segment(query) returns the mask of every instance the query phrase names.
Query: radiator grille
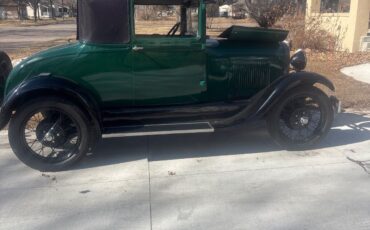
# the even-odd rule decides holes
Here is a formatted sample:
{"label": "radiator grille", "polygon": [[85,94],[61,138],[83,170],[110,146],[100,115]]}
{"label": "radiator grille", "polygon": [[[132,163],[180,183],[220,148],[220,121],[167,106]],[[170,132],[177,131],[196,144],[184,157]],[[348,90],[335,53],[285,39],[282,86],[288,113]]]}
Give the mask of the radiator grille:
{"label": "radiator grille", "polygon": [[246,90],[263,88],[270,84],[271,76],[271,72],[269,63],[265,60],[256,60],[247,62],[239,63],[233,63],[231,69],[229,73],[229,80],[230,88],[232,91],[234,96],[242,96]]}

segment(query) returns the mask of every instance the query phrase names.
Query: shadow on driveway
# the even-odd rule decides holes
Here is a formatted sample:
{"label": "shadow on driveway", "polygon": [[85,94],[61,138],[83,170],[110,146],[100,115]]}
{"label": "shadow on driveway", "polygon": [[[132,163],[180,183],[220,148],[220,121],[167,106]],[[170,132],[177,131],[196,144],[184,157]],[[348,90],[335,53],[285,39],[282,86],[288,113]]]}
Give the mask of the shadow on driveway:
{"label": "shadow on driveway", "polygon": [[[256,125],[249,127],[246,125],[218,131],[210,134],[194,134],[162,136],[103,139],[99,144],[93,154],[77,165],[75,169],[88,168],[121,163],[139,160],[146,158],[150,161],[156,161],[176,159],[205,157],[227,155],[248,154],[269,152],[283,150],[283,149],[274,143],[265,129],[264,124]],[[341,146],[370,140],[370,118],[361,115],[350,113],[344,113],[338,115],[335,120],[334,126],[330,133],[316,149]]]}

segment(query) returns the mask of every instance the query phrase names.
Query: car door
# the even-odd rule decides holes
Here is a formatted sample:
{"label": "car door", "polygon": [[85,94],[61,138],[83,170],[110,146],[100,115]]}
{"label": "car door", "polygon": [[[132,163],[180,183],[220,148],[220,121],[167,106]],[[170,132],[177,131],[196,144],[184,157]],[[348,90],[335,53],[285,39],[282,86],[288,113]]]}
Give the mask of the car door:
{"label": "car door", "polygon": [[[207,88],[206,81],[206,54],[199,31],[198,16],[198,11],[197,6],[189,7],[183,7],[177,6],[142,6],[135,6],[135,23],[133,31],[132,55],[134,82],[134,105],[139,106],[177,105],[198,103],[202,101],[205,92]],[[155,21],[145,20],[139,20],[148,9],[157,9],[157,11],[151,11],[157,15]],[[175,14],[181,10],[181,24]],[[176,28],[171,35],[170,30]],[[192,21],[188,21],[191,17]],[[184,20],[188,20],[186,24]]]}
{"label": "car door", "polygon": [[81,84],[85,84],[88,89],[98,95],[103,107],[107,108],[132,106],[134,102],[133,99],[133,76],[131,64],[132,64],[130,57],[131,50],[131,46],[127,44],[120,45],[84,45],[83,52],[80,58],[70,61],[75,63],[74,65],[79,67],[72,70],[73,75],[79,76],[81,80]]}
{"label": "car door", "polygon": [[133,49],[133,64],[134,86],[134,103],[139,106],[152,105],[187,104],[196,103],[200,102],[202,98],[202,94],[206,89],[205,57],[205,52],[200,42],[192,38],[144,38],[136,40]]}

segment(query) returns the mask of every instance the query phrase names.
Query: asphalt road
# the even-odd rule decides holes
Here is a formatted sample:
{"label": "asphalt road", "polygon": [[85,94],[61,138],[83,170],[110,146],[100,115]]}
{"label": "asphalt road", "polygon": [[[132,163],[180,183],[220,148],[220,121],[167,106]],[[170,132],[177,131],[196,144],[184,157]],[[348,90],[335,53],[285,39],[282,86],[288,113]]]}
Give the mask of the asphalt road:
{"label": "asphalt road", "polygon": [[76,25],[73,23],[69,23],[65,24],[60,24],[37,26],[18,26],[14,27],[8,26],[0,26],[0,50],[7,52],[16,49],[20,48],[37,47],[43,47],[44,43],[52,41],[59,39],[64,39],[76,35]]}
{"label": "asphalt road", "polygon": [[43,174],[26,167],[15,158],[8,144],[7,136],[4,131],[0,133],[0,229],[121,229],[190,230],[293,229],[370,229],[370,116],[347,113],[337,117],[335,126],[321,145],[315,150],[299,152],[289,152],[281,149],[274,144],[263,129],[255,129],[248,132],[245,127],[210,134],[166,136],[103,140],[96,151],[73,169],[64,172]]}

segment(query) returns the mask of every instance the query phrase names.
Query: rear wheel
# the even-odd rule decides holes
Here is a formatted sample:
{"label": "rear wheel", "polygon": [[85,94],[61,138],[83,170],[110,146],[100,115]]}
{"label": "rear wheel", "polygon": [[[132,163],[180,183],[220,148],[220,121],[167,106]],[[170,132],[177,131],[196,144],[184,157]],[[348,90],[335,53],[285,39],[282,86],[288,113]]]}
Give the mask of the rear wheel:
{"label": "rear wheel", "polygon": [[289,149],[305,149],[311,147],[319,142],[327,134],[331,127],[333,119],[333,111],[330,100],[327,95],[316,87],[298,87],[287,92],[271,111],[268,117],[267,122],[269,131],[274,140],[279,144]]}
{"label": "rear wheel", "polygon": [[9,141],[12,148],[17,157],[23,162],[30,167],[42,171],[57,171],[65,169],[78,161],[85,155],[89,148],[89,144],[92,138],[87,119],[83,112],[75,105],[62,99],[55,98],[41,101],[39,100],[33,100],[23,105],[16,113],[10,122],[9,129]]}
{"label": "rear wheel", "polygon": [[12,64],[10,59],[8,55],[4,52],[0,51],[0,86],[3,86],[5,83],[6,77],[8,76],[12,69]]}
{"label": "rear wheel", "polygon": [[1,104],[3,99],[3,95],[2,94],[4,90],[5,86],[6,79],[12,69],[12,64],[10,59],[8,55],[5,53],[1,51],[0,52],[0,106]]}

